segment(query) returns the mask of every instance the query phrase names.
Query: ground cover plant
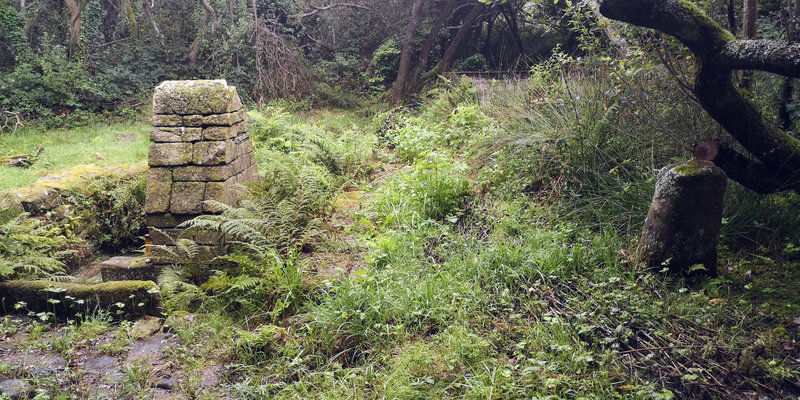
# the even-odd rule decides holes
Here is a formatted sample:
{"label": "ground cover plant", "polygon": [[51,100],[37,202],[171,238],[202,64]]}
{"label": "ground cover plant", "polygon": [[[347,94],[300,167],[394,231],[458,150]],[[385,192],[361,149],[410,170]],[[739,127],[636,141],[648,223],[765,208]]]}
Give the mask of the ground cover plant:
{"label": "ground cover plant", "polygon": [[[247,187],[246,202],[186,224],[223,233],[230,252],[216,263],[207,263],[189,238],[180,238],[175,268],[163,273],[159,284],[168,310],[153,334],[140,322],[116,322],[102,314],[81,317],[70,323],[51,323],[47,316],[7,317],[0,325],[12,348],[33,350],[81,363],[100,352],[115,359],[120,372],[110,393],[126,398],[147,398],[164,394],[194,398],[388,398],[527,398],[548,399],[795,398],[800,390],[800,314],[796,194],[781,194],[759,197],[733,184],[728,190],[718,277],[691,280],[637,264],[636,242],[652,193],[654,171],[667,164],[690,156],[681,143],[701,138],[715,126],[693,105],[676,106],[681,94],[663,85],[643,113],[639,88],[663,81],[668,74],[660,66],[637,67],[598,59],[582,61],[558,54],[524,79],[500,81],[482,101],[470,78],[436,86],[422,107],[360,111],[291,110],[285,103],[250,111],[250,122],[262,183]],[[43,377],[5,360],[0,366],[3,378],[24,379],[31,391],[62,398],[103,397],[83,386],[89,373],[79,367]],[[173,334],[170,350],[146,362],[127,358],[152,338],[164,339]],[[212,370],[217,380],[210,387],[202,376]],[[172,384],[163,375],[178,376]]]}

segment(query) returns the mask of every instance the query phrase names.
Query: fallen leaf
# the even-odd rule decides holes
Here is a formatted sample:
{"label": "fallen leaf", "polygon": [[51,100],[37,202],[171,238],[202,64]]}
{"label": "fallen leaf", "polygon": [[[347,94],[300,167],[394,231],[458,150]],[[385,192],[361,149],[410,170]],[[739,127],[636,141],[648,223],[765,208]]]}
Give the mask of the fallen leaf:
{"label": "fallen leaf", "polygon": [[727,302],[727,299],[721,298],[714,298],[709,300],[709,303],[714,304],[719,304]]}

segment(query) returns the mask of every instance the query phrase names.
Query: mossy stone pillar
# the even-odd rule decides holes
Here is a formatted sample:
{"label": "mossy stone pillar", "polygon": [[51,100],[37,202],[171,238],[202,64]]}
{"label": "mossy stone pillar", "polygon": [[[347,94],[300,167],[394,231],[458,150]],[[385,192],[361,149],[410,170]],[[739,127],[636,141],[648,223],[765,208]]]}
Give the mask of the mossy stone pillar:
{"label": "mossy stone pillar", "polygon": [[[239,197],[236,184],[258,181],[258,172],[240,98],[234,86],[228,86],[225,80],[196,80],[192,81],[165,81],[155,88],[153,99],[153,127],[148,162],[149,166],[145,207],[147,223],[151,230],[152,244],[170,244],[171,240],[160,232],[165,232],[174,239],[182,232],[175,228],[181,223],[202,214],[216,211],[206,201],[211,200],[235,206]],[[192,238],[199,242],[202,238]]]}
{"label": "mossy stone pillar", "polygon": [[692,265],[703,264],[710,275],[715,275],[717,263],[717,247],[721,226],[724,193],[727,182],[727,178],[724,172],[710,161],[693,160],[688,162],[670,165],[662,169],[657,175],[655,192],[643,230],[640,241],[643,252],[643,259],[649,267],[667,266],[672,273],[687,273]]}

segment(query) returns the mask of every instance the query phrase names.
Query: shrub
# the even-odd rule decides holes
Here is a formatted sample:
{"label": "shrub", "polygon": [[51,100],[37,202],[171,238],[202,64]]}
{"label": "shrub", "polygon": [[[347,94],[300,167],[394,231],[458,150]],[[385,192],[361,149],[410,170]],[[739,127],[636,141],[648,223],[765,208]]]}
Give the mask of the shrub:
{"label": "shrub", "polygon": [[131,180],[123,180],[103,178],[93,180],[88,191],[74,192],[71,196],[70,200],[77,208],[83,212],[90,221],[78,221],[78,224],[84,224],[88,226],[87,239],[96,243],[103,249],[113,251],[124,251],[140,246],[139,238],[146,233],[146,226],[144,209],[146,186],[146,180],[144,176]]}
{"label": "shrub", "polygon": [[430,153],[380,188],[378,192],[379,198],[375,203],[374,208],[383,218],[384,224],[390,227],[395,226],[401,226],[420,218],[424,219],[445,220],[457,220],[464,211],[467,201],[472,195],[470,183],[464,175],[467,168],[465,164],[447,159],[446,157],[437,153]]}
{"label": "shrub", "polygon": [[374,77],[370,81],[372,87],[382,90],[388,87],[396,78],[399,66],[400,50],[396,42],[390,39],[385,42],[374,52],[371,65],[374,70]]}
{"label": "shrub", "polygon": [[474,54],[468,57],[457,64],[455,70],[459,71],[470,72],[478,72],[485,71],[489,70],[489,66],[487,61],[485,57],[481,54]]}
{"label": "shrub", "polygon": [[408,163],[412,163],[422,158],[431,151],[434,143],[438,134],[434,131],[427,128],[425,122],[418,118],[409,118],[404,124],[391,133],[392,139],[396,146],[395,149],[400,160]]}

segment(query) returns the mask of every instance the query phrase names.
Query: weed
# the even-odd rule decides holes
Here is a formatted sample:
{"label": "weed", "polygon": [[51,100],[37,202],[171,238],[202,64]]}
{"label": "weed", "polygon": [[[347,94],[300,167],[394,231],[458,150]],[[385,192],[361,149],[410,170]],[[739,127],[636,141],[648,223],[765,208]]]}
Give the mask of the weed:
{"label": "weed", "polygon": [[124,398],[139,399],[150,399],[153,395],[154,387],[149,383],[153,376],[153,368],[147,359],[137,359],[127,365],[123,373],[124,379],[120,393]]}
{"label": "weed", "polygon": [[116,329],[113,333],[111,338],[108,342],[98,345],[97,348],[101,353],[111,355],[118,355],[128,350],[132,342],[136,340],[134,323],[130,321],[121,321]]}
{"label": "weed", "polygon": [[396,177],[378,190],[379,199],[374,206],[376,212],[382,216],[384,224],[388,227],[396,227],[411,223],[416,219],[431,219],[457,221],[465,209],[466,202],[471,196],[470,183],[463,175],[467,167],[463,164],[436,153],[431,153],[412,167],[407,168],[404,173]]}

